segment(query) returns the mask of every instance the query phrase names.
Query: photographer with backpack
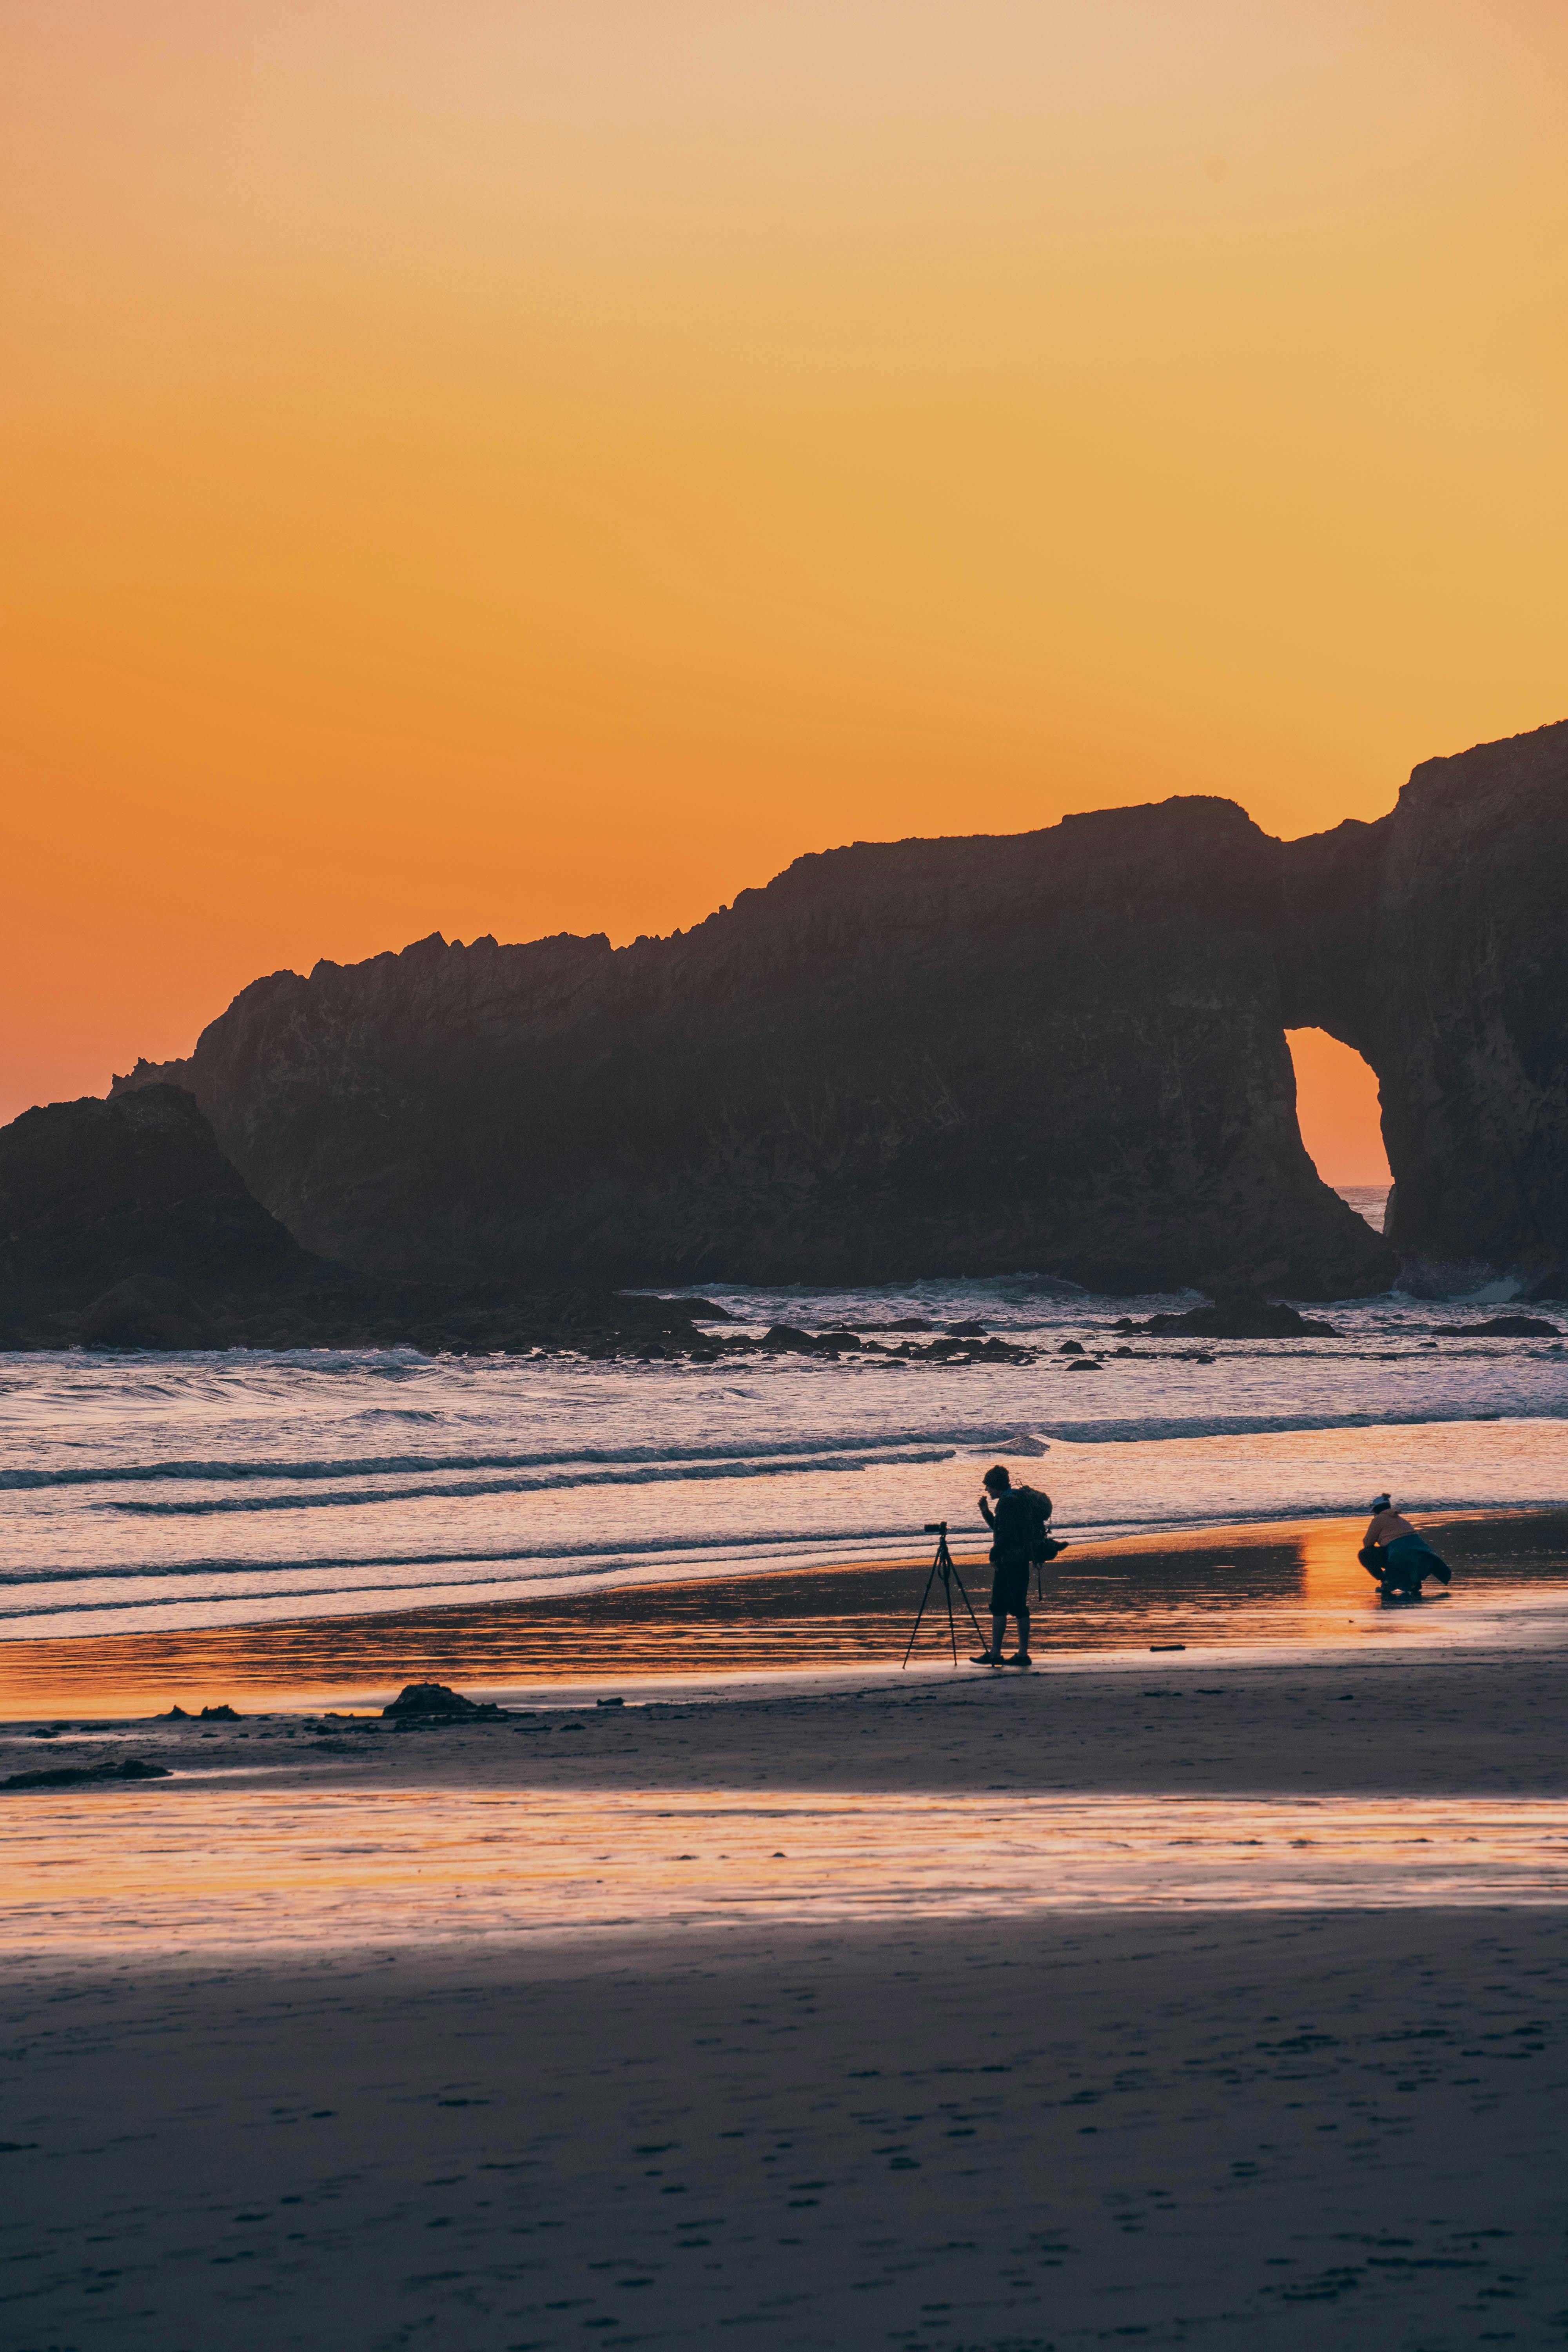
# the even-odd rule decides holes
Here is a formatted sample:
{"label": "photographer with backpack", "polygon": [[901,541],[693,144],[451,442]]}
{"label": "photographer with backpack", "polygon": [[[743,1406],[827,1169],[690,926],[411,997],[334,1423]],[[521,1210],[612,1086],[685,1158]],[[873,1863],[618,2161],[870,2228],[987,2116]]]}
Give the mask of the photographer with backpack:
{"label": "photographer with backpack", "polygon": [[[1063,1547],[1047,1532],[1053,1507],[1049,1496],[1031,1487],[1014,1487],[1007,1467],[998,1464],[986,1471],[978,1507],[994,1538],[991,1554],[994,1574],[990,1608],[994,1628],[991,1648],[974,1655],[972,1662],[994,1666],[1005,1664],[1026,1667],[1030,1664],[1029,1643],[1028,1576],[1031,1567],[1052,1557]],[[1017,1652],[1009,1658],[1003,1654],[1007,1617],[1016,1618],[1019,1636]]]}

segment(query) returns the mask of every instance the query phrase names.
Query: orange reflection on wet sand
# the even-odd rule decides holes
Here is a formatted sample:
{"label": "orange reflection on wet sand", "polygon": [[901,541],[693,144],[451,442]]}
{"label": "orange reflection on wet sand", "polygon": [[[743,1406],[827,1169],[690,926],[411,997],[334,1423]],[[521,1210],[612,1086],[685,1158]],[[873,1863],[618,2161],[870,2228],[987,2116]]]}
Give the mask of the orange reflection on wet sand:
{"label": "orange reflection on wet sand", "polygon": [[1568,1904],[1568,1801],[1555,1800],[1283,1801],[1070,1795],[1012,1797],[1001,1814],[990,1797],[586,1791],[305,1792],[186,1782],[174,1788],[80,1797],[37,1794],[0,1817],[12,1953],[121,1950],[151,1955],[305,1945],[399,1947],[595,1932],[707,1929],[728,1924],[1005,1916],[1093,1906],[1259,1908]]}
{"label": "orange reflection on wet sand", "polygon": [[[901,1656],[927,1576],[925,1563],[821,1569],[540,1596],[507,1603],[70,1639],[0,1642],[0,1717],[114,1717],[227,1699],[248,1706],[381,1704],[405,1684],[429,1679],[491,1692],[529,1685],[896,1664]],[[1034,1624],[1035,1652],[1139,1649],[1154,1643],[1344,1642],[1387,1622],[1355,1555],[1363,1522],[1331,1519],[1072,1546],[1047,1573]],[[1536,1512],[1447,1522],[1440,1539],[1458,1570],[1456,1599],[1435,1615],[1462,1612],[1467,1593],[1563,1576],[1568,1528],[1561,1514]],[[961,1555],[961,1575],[984,1625],[991,1572],[982,1559]],[[915,1657],[937,1660],[950,1655],[945,1618],[928,1617]],[[960,1658],[973,1645],[973,1629],[958,1608]]]}

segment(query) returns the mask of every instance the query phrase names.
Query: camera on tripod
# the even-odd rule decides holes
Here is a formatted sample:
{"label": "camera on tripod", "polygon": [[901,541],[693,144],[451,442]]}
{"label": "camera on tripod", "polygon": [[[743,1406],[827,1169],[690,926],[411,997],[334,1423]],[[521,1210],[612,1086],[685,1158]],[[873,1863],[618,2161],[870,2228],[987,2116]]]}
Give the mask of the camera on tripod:
{"label": "camera on tripod", "polygon": [[935,1533],[945,1536],[948,1530],[948,1523],[944,1522],[924,1523],[923,1531],[927,1533]]}

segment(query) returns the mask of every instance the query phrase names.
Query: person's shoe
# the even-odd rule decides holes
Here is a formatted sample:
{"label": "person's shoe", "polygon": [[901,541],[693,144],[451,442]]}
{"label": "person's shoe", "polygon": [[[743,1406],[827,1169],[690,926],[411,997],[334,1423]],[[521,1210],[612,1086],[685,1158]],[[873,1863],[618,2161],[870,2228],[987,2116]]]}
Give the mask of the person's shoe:
{"label": "person's shoe", "polygon": [[989,1665],[995,1665],[1004,1663],[999,1655],[987,1651],[978,1654],[972,1654],[971,1662]]}
{"label": "person's shoe", "polygon": [[1030,1654],[1020,1650],[1002,1662],[1009,1666],[1027,1667],[1033,1663]]}

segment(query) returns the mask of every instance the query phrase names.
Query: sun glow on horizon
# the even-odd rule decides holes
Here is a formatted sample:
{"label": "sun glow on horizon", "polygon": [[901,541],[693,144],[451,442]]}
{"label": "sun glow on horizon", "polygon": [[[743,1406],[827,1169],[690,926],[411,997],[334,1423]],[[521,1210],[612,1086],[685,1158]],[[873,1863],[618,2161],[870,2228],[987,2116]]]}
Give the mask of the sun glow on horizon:
{"label": "sun glow on horizon", "polygon": [[1560,258],[1568,210],[1568,23],[1541,0],[1289,0],[1265,13],[1229,0],[545,0],[434,12],[397,0],[327,0],[312,9],[68,0],[6,22],[7,429],[6,1033],[0,1118],[176,1053],[255,975],[446,936],[669,931],[837,841],[1033,828],[1073,810],[1216,791],[1286,836],[1384,811],[1417,760],[1561,718],[1567,371]]}

